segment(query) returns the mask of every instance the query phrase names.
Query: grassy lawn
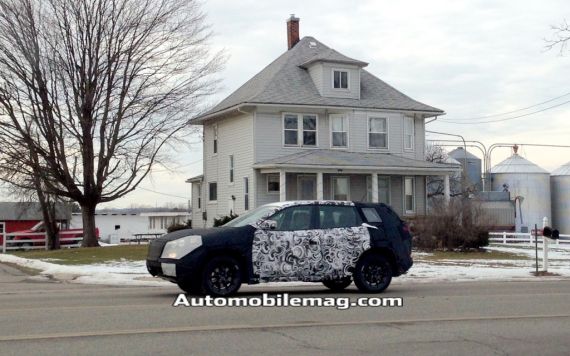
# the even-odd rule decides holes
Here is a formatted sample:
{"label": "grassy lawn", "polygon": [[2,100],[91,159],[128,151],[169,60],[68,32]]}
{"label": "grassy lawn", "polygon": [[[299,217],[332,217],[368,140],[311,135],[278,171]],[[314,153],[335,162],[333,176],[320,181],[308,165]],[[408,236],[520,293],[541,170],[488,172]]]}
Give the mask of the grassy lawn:
{"label": "grassy lawn", "polygon": [[513,253],[502,252],[498,251],[481,251],[465,252],[443,251],[435,251],[428,255],[417,256],[417,258],[422,260],[429,261],[452,260],[523,260],[530,259],[526,256]]}
{"label": "grassy lawn", "polygon": [[48,262],[59,264],[68,265],[89,264],[123,260],[139,261],[146,259],[148,245],[127,245],[125,246],[116,246],[92,248],[80,248],[64,249],[52,251],[37,250],[33,251],[22,251],[14,252],[13,254],[20,257],[32,259],[48,259]]}

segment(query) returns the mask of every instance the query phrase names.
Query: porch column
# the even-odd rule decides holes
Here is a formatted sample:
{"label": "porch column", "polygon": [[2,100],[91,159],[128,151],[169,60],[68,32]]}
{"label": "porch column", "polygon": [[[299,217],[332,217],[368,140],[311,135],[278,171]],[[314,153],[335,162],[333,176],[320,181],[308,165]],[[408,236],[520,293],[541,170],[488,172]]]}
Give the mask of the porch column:
{"label": "porch column", "polygon": [[444,199],[447,205],[450,201],[450,179],[449,175],[445,175],[444,178]]}
{"label": "porch column", "polygon": [[372,201],[373,203],[377,203],[379,202],[378,191],[378,174],[375,173],[371,175],[371,182],[372,188],[371,186],[372,196]]}
{"label": "porch column", "polygon": [[323,174],[322,172],[318,172],[317,175],[316,192],[317,190],[317,200],[324,200],[324,191],[323,178]]}
{"label": "porch column", "polygon": [[286,172],[283,170],[282,169],[279,173],[280,178],[279,183],[279,191],[280,201],[285,201],[287,200],[286,195]]}

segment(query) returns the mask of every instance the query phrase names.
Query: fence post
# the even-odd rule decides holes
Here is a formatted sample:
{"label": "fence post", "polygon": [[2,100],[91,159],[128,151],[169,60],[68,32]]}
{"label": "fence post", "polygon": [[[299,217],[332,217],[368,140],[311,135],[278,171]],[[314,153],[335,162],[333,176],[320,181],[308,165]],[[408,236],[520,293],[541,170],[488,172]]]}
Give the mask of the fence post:
{"label": "fence post", "polygon": [[506,244],[507,242],[507,237],[506,232],[503,232],[503,244]]}
{"label": "fence post", "polygon": [[45,250],[48,250],[48,237],[47,230],[45,234],[44,233],[45,241]]}
{"label": "fence post", "polygon": [[7,237],[6,235],[5,226],[2,232],[3,237],[2,252],[2,253],[6,253],[6,241]]}
{"label": "fence post", "polygon": [[[549,239],[545,236],[543,234],[543,271],[546,272],[548,271],[549,263],[548,255],[549,249]],[[549,220],[546,216],[543,219],[543,229],[548,226]]]}

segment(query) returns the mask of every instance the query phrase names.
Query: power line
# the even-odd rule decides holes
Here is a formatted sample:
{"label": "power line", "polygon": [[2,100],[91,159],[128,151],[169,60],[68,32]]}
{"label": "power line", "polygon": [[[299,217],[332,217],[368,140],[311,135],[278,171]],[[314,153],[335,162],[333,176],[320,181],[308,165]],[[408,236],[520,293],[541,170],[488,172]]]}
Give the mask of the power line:
{"label": "power line", "polygon": [[[540,106],[547,103],[557,100],[566,96],[570,95],[570,92],[564,94],[536,104],[531,105],[526,107],[513,110],[505,112],[486,115],[476,117],[468,118],[455,119],[453,120],[461,121],[476,120],[483,119],[500,116],[511,114],[517,112],[524,111],[534,107]],[[439,120],[447,121],[446,120],[448,119],[443,118]]]}
{"label": "power line", "polygon": [[178,198],[188,200],[188,197],[185,197],[171,194],[167,193],[160,192],[146,188],[142,187],[137,187],[137,189],[138,189],[150,192],[161,195]]}
{"label": "power line", "polygon": [[570,103],[570,100],[554,105],[543,109],[528,113],[512,117],[501,119],[491,120],[485,121],[469,122],[449,121],[442,119],[439,120],[446,123],[447,123],[463,125],[472,125],[490,123],[494,123],[507,121],[516,119],[532,115],[553,109],[567,104]]}

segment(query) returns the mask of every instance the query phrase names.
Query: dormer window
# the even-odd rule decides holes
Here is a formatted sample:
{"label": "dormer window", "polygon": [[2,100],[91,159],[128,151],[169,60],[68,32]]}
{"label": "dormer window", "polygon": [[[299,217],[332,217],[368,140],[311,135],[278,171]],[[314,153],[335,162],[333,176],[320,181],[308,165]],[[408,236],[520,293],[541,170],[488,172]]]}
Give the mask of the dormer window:
{"label": "dormer window", "polygon": [[333,69],[333,88],[336,89],[348,89],[348,82],[349,78],[348,71],[344,70],[339,70]]}

